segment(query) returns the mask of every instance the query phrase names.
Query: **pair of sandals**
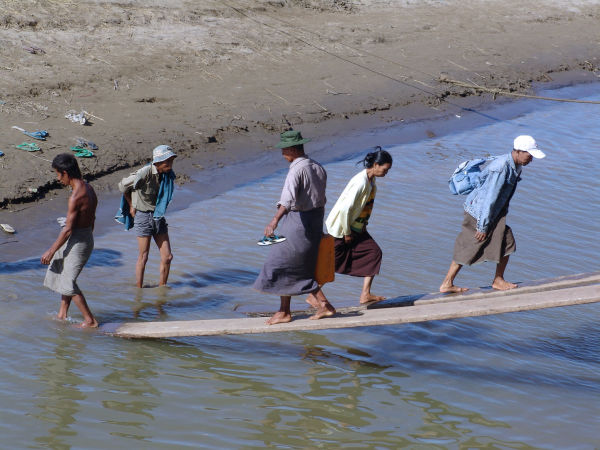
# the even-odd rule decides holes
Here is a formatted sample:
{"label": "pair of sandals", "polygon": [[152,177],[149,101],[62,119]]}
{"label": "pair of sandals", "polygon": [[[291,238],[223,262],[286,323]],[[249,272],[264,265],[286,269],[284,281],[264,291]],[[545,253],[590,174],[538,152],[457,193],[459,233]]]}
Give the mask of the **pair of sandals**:
{"label": "pair of sandals", "polygon": [[94,157],[92,150],[98,150],[98,146],[94,143],[83,138],[76,138],[77,145],[70,147],[71,150],[75,152],[75,157]]}
{"label": "pair of sandals", "polygon": [[37,144],[33,143],[23,142],[22,144],[16,145],[16,148],[30,152],[40,151],[41,149]]}
{"label": "pair of sandals", "polygon": [[286,240],[286,238],[282,236],[277,235],[274,235],[270,236],[265,236],[256,243],[260,246],[266,246],[282,242]]}
{"label": "pair of sandals", "polygon": [[91,150],[98,150],[98,146],[93,142],[83,138],[79,137],[75,138],[77,142],[77,147],[85,148],[89,148]]}
{"label": "pair of sandals", "polygon": [[[74,146],[70,148],[74,153],[74,156],[79,157],[93,157],[94,153],[90,150],[86,148],[78,146]],[[16,146],[16,148],[30,152],[40,151],[41,149],[37,144],[24,142],[21,144]]]}
{"label": "pair of sandals", "polygon": [[79,157],[93,157],[94,153],[90,150],[87,148],[77,145],[78,146],[73,146],[69,148],[74,152],[74,156]]}

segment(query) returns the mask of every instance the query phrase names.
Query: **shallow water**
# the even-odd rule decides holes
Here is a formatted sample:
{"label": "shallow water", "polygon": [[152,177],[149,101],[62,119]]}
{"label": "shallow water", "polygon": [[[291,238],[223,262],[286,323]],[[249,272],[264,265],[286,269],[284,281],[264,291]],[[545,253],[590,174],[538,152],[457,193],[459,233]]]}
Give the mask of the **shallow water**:
{"label": "shallow water", "polygon": [[[58,296],[41,287],[44,271],[35,258],[0,264],[0,282],[4,312],[1,319],[0,433],[3,447],[106,448],[224,447],[229,448],[288,447],[457,448],[599,448],[598,416],[600,410],[598,304],[439,322],[306,333],[132,341],[79,331],[51,319],[58,306]],[[598,220],[600,130],[597,125],[598,106],[537,102],[533,111],[466,131],[388,148],[394,158],[394,168],[378,183],[379,189],[369,229],[384,251],[382,274],[375,279],[374,292],[389,297],[435,291],[447,269],[462,217],[462,198],[450,195],[445,180],[461,160],[482,155],[507,153],[517,134],[533,134],[549,157],[526,166],[507,219],[517,237],[517,253],[511,257],[506,279],[523,281],[598,270],[600,235]],[[284,170],[168,215],[175,258],[168,288],[133,289],[136,238],[117,227],[96,239],[96,250],[79,280],[93,311],[104,322],[239,317],[245,311],[276,311],[279,299],[249,289],[269,249],[254,245],[273,212],[285,174]],[[328,207],[332,206],[348,179],[360,169],[354,163],[366,152],[358,151],[328,165]],[[335,307],[355,305],[362,280],[340,276],[324,289]],[[494,265],[484,264],[463,270],[456,281],[469,287],[490,284]],[[145,282],[157,286],[157,251],[152,249]],[[581,88],[565,88],[551,96],[580,96]],[[304,310],[303,299],[296,297],[291,306]],[[56,230],[48,230],[48,244],[54,239]]]}

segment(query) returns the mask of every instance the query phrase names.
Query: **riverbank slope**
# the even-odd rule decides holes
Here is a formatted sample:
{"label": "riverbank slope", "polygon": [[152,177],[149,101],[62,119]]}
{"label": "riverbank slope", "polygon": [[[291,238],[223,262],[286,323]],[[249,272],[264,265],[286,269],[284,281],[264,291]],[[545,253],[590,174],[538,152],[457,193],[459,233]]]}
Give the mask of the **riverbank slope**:
{"label": "riverbank slope", "polygon": [[[0,207],[56,196],[59,188],[47,161],[76,143],[79,136],[99,145],[94,158],[80,159],[84,172],[97,188],[112,187],[122,172],[148,161],[153,146],[170,143],[182,157],[177,164],[182,183],[199,171],[217,169],[236,161],[254,158],[276,143],[276,134],[289,123],[318,140],[381,123],[391,124],[455,113],[461,106],[476,107],[493,100],[490,95],[438,82],[441,72],[456,80],[518,92],[529,92],[534,82],[597,81],[599,72],[600,8],[597,1],[541,1],[533,8],[516,0],[500,1],[469,0],[443,2],[370,1],[354,2],[316,0],[203,2],[199,4],[180,0],[155,0],[142,6],[137,2],[49,0],[7,0],[0,16],[0,149],[6,154],[1,159]],[[17,143],[34,141],[13,128],[13,124],[27,130],[48,129],[51,138],[38,142],[43,151],[32,153],[14,148]],[[86,111],[89,124],[84,126],[64,118],[69,111]]]}

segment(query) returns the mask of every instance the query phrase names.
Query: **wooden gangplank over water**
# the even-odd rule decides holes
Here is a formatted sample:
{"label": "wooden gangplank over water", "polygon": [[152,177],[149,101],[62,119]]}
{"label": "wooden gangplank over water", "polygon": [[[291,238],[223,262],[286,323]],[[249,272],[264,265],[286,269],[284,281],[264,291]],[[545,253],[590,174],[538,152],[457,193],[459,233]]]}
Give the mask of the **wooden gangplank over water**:
{"label": "wooden gangplank over water", "polygon": [[311,311],[302,311],[293,313],[293,321],[286,324],[266,325],[262,313],[248,314],[256,317],[180,321],[113,323],[102,324],[100,331],[120,337],[135,338],[161,338],[218,335],[228,335],[317,330],[368,326],[389,325],[487,315],[600,302],[600,272],[596,272],[520,284],[518,288],[510,291],[495,291],[488,288],[475,290],[462,294],[445,295],[441,294],[416,295],[394,298],[374,305],[339,309],[335,317],[318,320],[310,320]]}

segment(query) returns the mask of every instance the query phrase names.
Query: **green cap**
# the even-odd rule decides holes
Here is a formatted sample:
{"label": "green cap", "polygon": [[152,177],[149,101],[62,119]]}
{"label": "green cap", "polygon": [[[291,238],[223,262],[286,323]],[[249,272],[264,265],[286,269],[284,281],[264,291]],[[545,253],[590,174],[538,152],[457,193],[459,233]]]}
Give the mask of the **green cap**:
{"label": "green cap", "polygon": [[281,148],[285,148],[303,144],[309,142],[311,139],[304,139],[299,131],[289,130],[281,133],[280,138],[280,142],[274,147]]}

